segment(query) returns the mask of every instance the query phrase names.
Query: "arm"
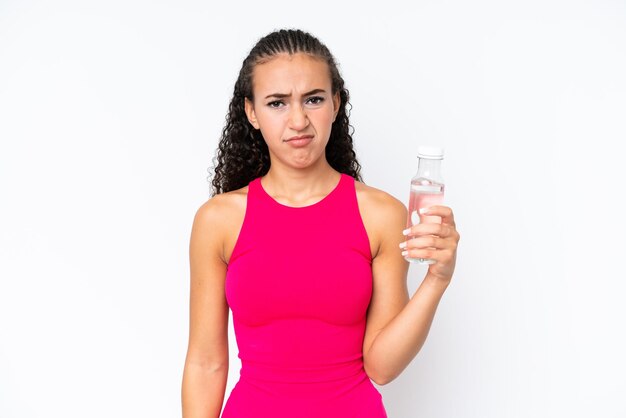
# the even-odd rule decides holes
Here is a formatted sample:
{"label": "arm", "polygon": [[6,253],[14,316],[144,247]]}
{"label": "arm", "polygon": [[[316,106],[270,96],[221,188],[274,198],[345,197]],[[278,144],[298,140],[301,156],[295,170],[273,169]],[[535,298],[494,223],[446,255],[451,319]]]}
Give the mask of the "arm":
{"label": "arm", "polygon": [[218,418],[222,409],[228,372],[228,306],[225,297],[224,286],[226,271],[226,265],[222,259],[222,232],[219,228],[223,221],[220,215],[220,204],[218,199],[212,198],[197,211],[192,228],[190,243],[190,313],[188,349],[183,373],[182,388],[182,418]]}
{"label": "arm", "polygon": [[[441,237],[435,246],[441,250],[432,252],[423,248],[433,246],[433,239],[430,235],[443,226],[436,224],[422,224],[413,226],[411,235],[422,236],[411,241],[408,249],[412,256],[417,256],[438,259],[437,264],[431,265],[427,274],[422,283],[409,301],[406,285],[408,262],[403,258],[400,245],[406,238],[401,231],[406,226],[407,212],[406,208],[400,201],[390,197],[387,204],[378,206],[386,207],[377,219],[385,219],[389,221],[381,226],[379,250],[372,263],[374,282],[374,294],[368,313],[366,333],[364,344],[364,366],[367,373],[377,384],[383,385],[392,381],[404,370],[417,354],[425,342],[439,302],[449,283],[453,269],[458,234],[454,228],[446,229],[449,235],[446,240]],[[443,277],[442,272],[450,272],[449,277]]]}

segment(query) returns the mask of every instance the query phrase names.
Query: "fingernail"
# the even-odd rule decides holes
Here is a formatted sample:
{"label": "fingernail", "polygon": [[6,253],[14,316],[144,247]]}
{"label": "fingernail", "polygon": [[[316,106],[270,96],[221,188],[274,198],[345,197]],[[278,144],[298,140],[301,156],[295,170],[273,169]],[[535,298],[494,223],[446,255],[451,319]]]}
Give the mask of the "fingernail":
{"label": "fingernail", "polygon": [[412,228],[408,228],[402,231],[403,235],[408,235],[410,233],[411,229]]}
{"label": "fingernail", "polygon": [[428,208],[421,208],[420,210],[419,208],[419,213],[422,214],[427,214],[429,212]]}
{"label": "fingernail", "polygon": [[407,244],[406,242],[401,242],[399,245],[400,248],[402,249],[406,248]]}
{"label": "fingernail", "polygon": [[411,221],[412,225],[415,225],[420,223],[420,219],[418,214],[417,211],[413,211],[411,214]]}
{"label": "fingernail", "polygon": [[407,256],[408,255],[408,251],[402,251],[401,255],[403,256]]}

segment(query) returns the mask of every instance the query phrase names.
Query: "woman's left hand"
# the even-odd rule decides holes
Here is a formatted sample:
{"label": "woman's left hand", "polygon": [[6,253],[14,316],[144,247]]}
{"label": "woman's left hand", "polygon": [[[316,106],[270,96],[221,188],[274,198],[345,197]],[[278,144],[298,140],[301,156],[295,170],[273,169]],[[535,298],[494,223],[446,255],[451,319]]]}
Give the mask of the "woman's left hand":
{"label": "woman's left hand", "polygon": [[[450,282],[455,268],[457,248],[460,236],[456,229],[453,212],[451,208],[441,205],[435,205],[429,207],[427,212],[423,212],[421,218],[433,216],[441,216],[441,223],[430,223],[426,220],[412,226],[402,233],[407,236],[408,240],[400,244],[400,248],[403,250],[402,255],[414,258],[435,259],[436,263],[429,265],[428,275],[446,284]],[[412,218],[417,218],[415,213]]]}

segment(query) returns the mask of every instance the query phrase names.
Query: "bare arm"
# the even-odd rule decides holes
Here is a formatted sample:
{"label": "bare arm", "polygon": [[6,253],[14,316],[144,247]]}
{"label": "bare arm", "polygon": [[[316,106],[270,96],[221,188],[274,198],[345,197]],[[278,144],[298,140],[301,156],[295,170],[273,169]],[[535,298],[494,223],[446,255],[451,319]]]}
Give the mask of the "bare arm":
{"label": "bare arm", "polygon": [[218,199],[212,198],[197,211],[192,228],[190,243],[190,312],[188,349],[184,368],[182,384],[182,418],[218,418],[222,409],[228,372],[228,307],[224,291],[226,271],[226,265],[222,258],[222,237],[220,209],[221,205]]}
{"label": "bare arm", "polygon": [[446,288],[443,286],[425,279],[408,303],[401,311],[388,325],[379,332],[367,355],[368,363],[372,365],[373,380],[378,384],[383,385],[392,381],[404,370],[420,351],[427,337],[440,300]]}
{"label": "bare arm", "polygon": [[[453,269],[458,235],[453,228],[448,230],[447,241],[438,241],[437,246],[443,248],[439,254],[438,269],[450,273],[450,277],[445,280],[431,272],[433,265],[410,301],[406,288],[406,280],[408,269],[408,262],[403,258],[399,244],[407,239],[401,232],[406,225],[407,211],[402,203],[392,198],[385,206],[384,213],[378,218],[387,220],[381,229],[379,250],[372,263],[375,290],[368,314],[366,333],[364,344],[364,366],[368,375],[378,384],[386,384],[396,378],[408,365],[421,349],[428,335],[439,302],[449,283]],[[413,241],[409,247],[412,256],[418,256],[413,252],[430,250],[418,250],[417,246],[425,247],[433,244],[432,237],[424,232],[434,233],[435,226],[426,227],[418,225],[413,227],[415,231],[421,231],[422,237]],[[425,254],[420,253],[418,257],[433,258],[431,253]]]}

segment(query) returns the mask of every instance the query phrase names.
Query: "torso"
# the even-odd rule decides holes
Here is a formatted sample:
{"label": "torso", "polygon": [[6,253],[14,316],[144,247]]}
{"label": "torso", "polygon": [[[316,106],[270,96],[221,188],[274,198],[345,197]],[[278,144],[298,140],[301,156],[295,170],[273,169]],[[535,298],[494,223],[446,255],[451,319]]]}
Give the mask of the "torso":
{"label": "torso", "polygon": [[[224,225],[222,259],[226,265],[228,264],[233,251],[243,223],[246,209],[248,186],[244,186],[246,187],[221,194],[220,197],[223,201],[224,215],[226,217]],[[355,181],[355,185],[360,214],[367,234],[370,242],[370,247],[372,259],[376,257],[380,244],[380,235],[376,228],[376,215],[378,211],[379,205],[384,204],[385,200],[391,198],[387,193],[367,185],[359,181]]]}

